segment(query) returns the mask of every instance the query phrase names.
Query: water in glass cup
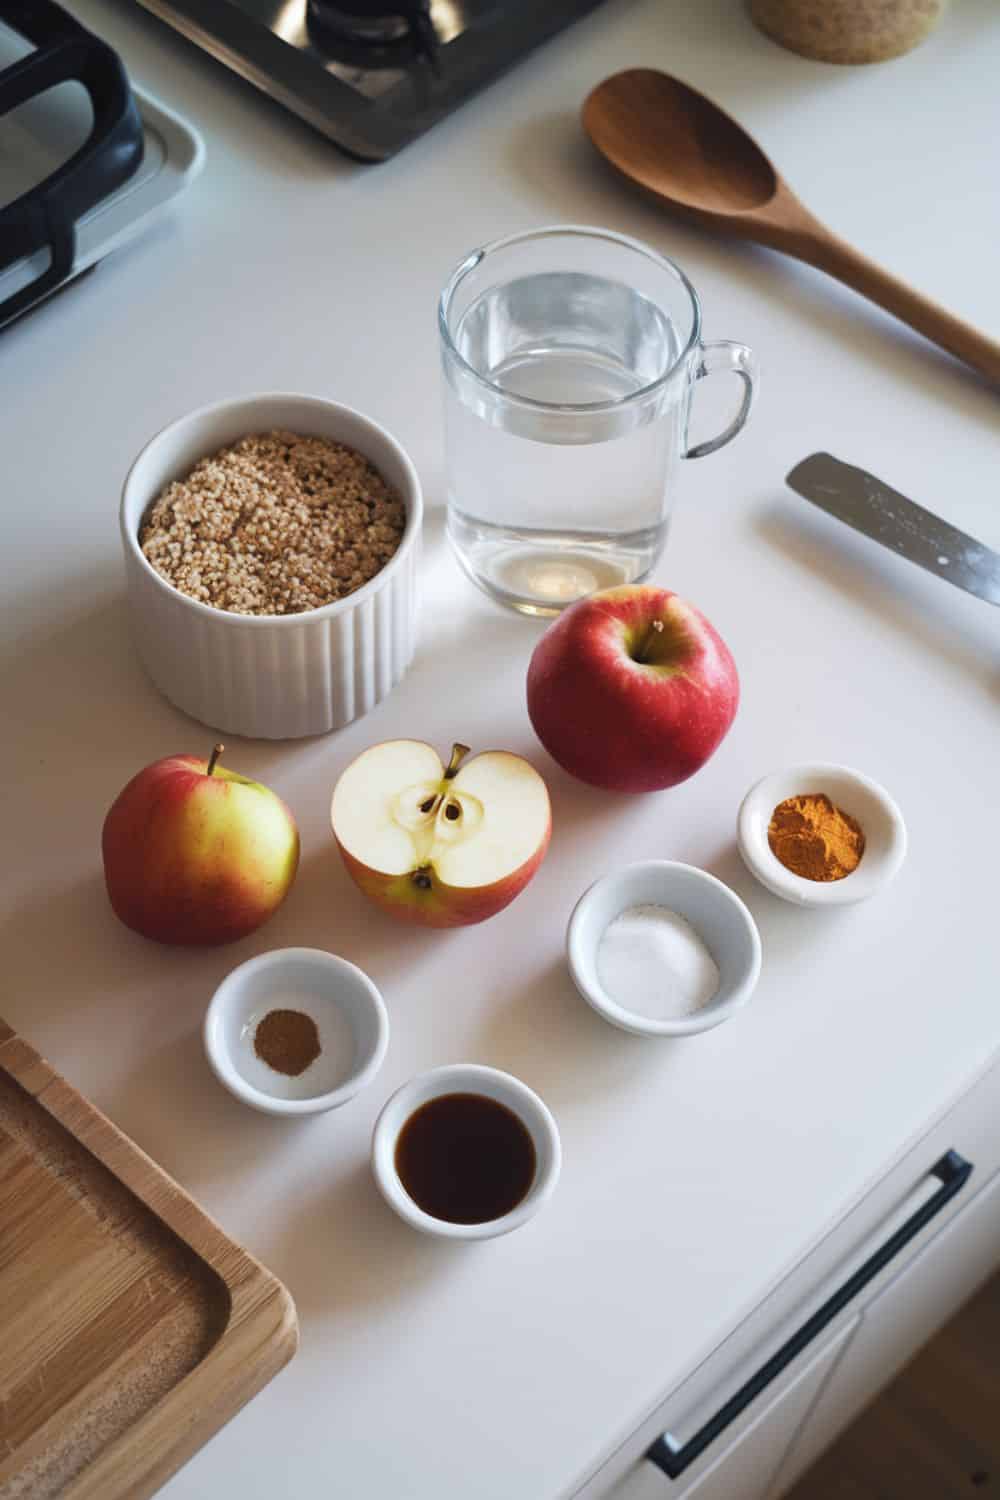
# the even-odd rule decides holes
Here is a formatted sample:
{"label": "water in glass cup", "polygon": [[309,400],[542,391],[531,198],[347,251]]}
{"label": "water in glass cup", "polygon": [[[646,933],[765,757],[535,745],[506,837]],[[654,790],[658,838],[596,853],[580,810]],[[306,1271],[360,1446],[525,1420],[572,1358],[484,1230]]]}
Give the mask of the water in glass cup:
{"label": "water in glass cup", "polygon": [[[466,573],[491,596],[528,614],[550,615],[595,589],[635,582],[647,574],[663,549],[680,459],[701,457],[726,444],[743,428],[755,396],[756,360],[745,344],[700,340],[701,309],[693,287],[679,267],[636,240],[593,226],[556,225],[510,236],[473,252],[459,265],[440,295],[439,324],[445,395],[449,539]],[[715,371],[735,373],[742,385],[742,401],[724,431],[690,448],[686,439],[692,385]]]}
{"label": "water in glass cup", "polygon": [[444,354],[449,538],[464,568],[487,593],[529,614],[554,614],[582,594],[643,578],[663,550],[669,518],[668,483],[681,448],[687,401],[670,381],[644,397],[640,395],[675,366],[682,346],[674,321],[654,300],[621,281],[583,271],[544,271],[486,287],[461,313],[451,334],[458,361]]}

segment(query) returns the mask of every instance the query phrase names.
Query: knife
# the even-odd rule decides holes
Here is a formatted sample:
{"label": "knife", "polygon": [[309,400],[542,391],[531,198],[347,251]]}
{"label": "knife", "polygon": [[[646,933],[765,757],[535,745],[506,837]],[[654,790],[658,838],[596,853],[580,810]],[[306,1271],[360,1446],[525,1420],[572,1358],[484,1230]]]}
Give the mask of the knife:
{"label": "knife", "polygon": [[1000,555],[896,491],[870,473],[824,453],[815,453],[797,464],[785,478],[790,487],[824,511],[929,572],[990,603],[1000,605]]}

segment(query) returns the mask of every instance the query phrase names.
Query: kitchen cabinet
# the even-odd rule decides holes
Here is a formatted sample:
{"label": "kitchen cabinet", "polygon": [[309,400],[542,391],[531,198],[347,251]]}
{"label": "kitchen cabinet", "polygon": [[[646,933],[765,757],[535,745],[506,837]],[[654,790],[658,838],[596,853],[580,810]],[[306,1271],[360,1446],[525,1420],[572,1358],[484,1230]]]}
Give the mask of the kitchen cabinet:
{"label": "kitchen cabinet", "polygon": [[780,1500],[839,1433],[995,1268],[1000,1258],[1000,1172],[995,1175],[866,1307],[826,1340],[798,1372],[787,1376],[756,1416],[746,1416],[726,1433],[727,1443],[720,1455],[707,1455],[685,1475],[667,1476],[646,1456],[608,1495],[613,1500]]}
{"label": "kitchen cabinet", "polygon": [[786,1454],[770,1495],[773,1500],[786,1493],[826,1448],[926,1340],[930,1338],[1000,1263],[1000,1176],[998,1172],[895,1280],[866,1308],[856,1334]]}
{"label": "kitchen cabinet", "polygon": [[845,1425],[1000,1262],[1000,1133],[994,1120],[1000,1068],[995,1064],[933,1124],[866,1197],[760,1305],[743,1326],[661,1405],[579,1493],[578,1500],[756,1500],[778,1500]]}

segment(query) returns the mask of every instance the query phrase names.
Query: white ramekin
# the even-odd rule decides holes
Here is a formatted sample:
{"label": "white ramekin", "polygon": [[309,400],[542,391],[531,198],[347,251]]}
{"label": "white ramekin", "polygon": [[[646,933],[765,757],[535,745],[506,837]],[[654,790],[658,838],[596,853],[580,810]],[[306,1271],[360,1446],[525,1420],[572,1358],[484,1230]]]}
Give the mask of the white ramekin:
{"label": "white ramekin", "polygon": [[[376,423],[352,409],[320,398],[278,393],[229,400],[194,411],[161,430],[141,451],[124,481],[120,520],[133,629],[140,657],[156,686],[181,710],[215,729],[252,738],[284,739],[324,733],[344,726],[380,702],[402,677],[413,656],[416,635],[417,583],[422,507],[420,483],[413,464],[396,440]],[[408,514],[404,534],[396,554],[372,580],[349,597],[312,611],[286,616],[244,616],[221,611],[183,595],[158,575],[140,551],[137,531],[148,507],[170,481],[185,476],[199,459],[248,434],[281,429],[346,443],[366,455],[402,498]]]}
{"label": "white ramekin", "polygon": [[[817,762],[792,766],[768,775],[751,788],[740,807],[737,826],[738,848],[749,871],[771,892],[796,905],[811,908],[841,906],[866,900],[895,877],[906,855],[907,835],[901,811],[884,787],[856,770],[835,763]],[[866,838],[865,850],[855,870],[839,880],[826,882],[804,878],[784,866],[770,848],[768,832],[773,810],[790,796],[824,793],[836,806],[860,823]]]}
{"label": "white ramekin", "polygon": [[[622,1030],[644,1037],[688,1037],[714,1028],[747,1003],[757,983],[761,966],[761,941],[754,919],[738,895],[720,880],[700,868],[677,862],[650,860],[610,872],[594,883],[577,902],[567,929],[567,961],[578,992],[598,1014]],[[605,991],[598,974],[597,959],[601,938],[608,925],[630,907],[649,904],[662,906],[684,917],[701,937],[719,969],[721,983],[715,996],[693,1013],[675,1018],[657,1019],[627,1010]]]}
{"label": "white ramekin", "polygon": [[[555,1119],[538,1095],[519,1079],[499,1070],[476,1064],[445,1065],[413,1077],[390,1097],[377,1119],[373,1133],[371,1163],[376,1183],[388,1203],[402,1219],[425,1234],[452,1240],[480,1240],[501,1236],[523,1225],[538,1212],[554,1191],[561,1169],[561,1143]],[[395,1167],[396,1142],[403,1127],[412,1114],[429,1100],[453,1093],[476,1093],[498,1101],[516,1113],[531,1134],[536,1154],[535,1178],[525,1197],[513,1210],[497,1219],[475,1223],[457,1223],[441,1220],[425,1212],[408,1194]]]}
{"label": "white ramekin", "polygon": [[[216,990],[204,1019],[203,1038],[207,1058],[218,1080],[238,1099],[261,1112],[285,1116],[301,1116],[338,1108],[350,1100],[374,1078],[386,1054],[390,1023],[384,1001],[370,977],[350,962],[322,949],[292,948],[267,951],[247,961],[229,973]],[[301,1076],[287,1076],[271,1069],[254,1054],[255,1028],[271,1008],[281,1005],[308,1014],[317,1025],[322,1051]]]}

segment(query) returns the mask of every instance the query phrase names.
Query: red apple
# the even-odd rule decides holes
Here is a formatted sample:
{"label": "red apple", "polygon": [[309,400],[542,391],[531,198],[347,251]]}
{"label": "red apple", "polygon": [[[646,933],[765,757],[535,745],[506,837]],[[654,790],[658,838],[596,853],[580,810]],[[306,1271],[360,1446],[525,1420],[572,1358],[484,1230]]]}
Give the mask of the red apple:
{"label": "red apple", "polygon": [[565,770],[584,781],[611,790],[641,792],[668,788],[690,777],[708,760],[729,730],[739,702],[737,669],[728,648],[706,617],[671,591],[651,586],[626,586],[592,594],[569,607],[541,638],[532,656],[527,677],[528,712],[541,743]]}
{"label": "red apple", "polygon": [[465,762],[469,747],[456,744],[447,768],[429,743],[397,739],[370,747],[352,762],[337,781],[331,804],[331,824],[346,867],[358,887],[378,905],[399,919],[431,927],[454,927],[483,921],[506,907],[528,883],[542,861],[550,839],[551,817],[547,788],[536,770],[522,757],[503,751],[484,752]]}
{"label": "red apple", "polygon": [[125,925],[154,940],[177,945],[216,945],[242,938],[264,923],[282,902],[295,877],[299,856],[299,834],[289,809],[272,791],[219,765],[220,744],[209,761],[185,754],[167,757],[143,769],[127,784],[108,812],[103,828],[102,845],[107,890],[113,909]]}

